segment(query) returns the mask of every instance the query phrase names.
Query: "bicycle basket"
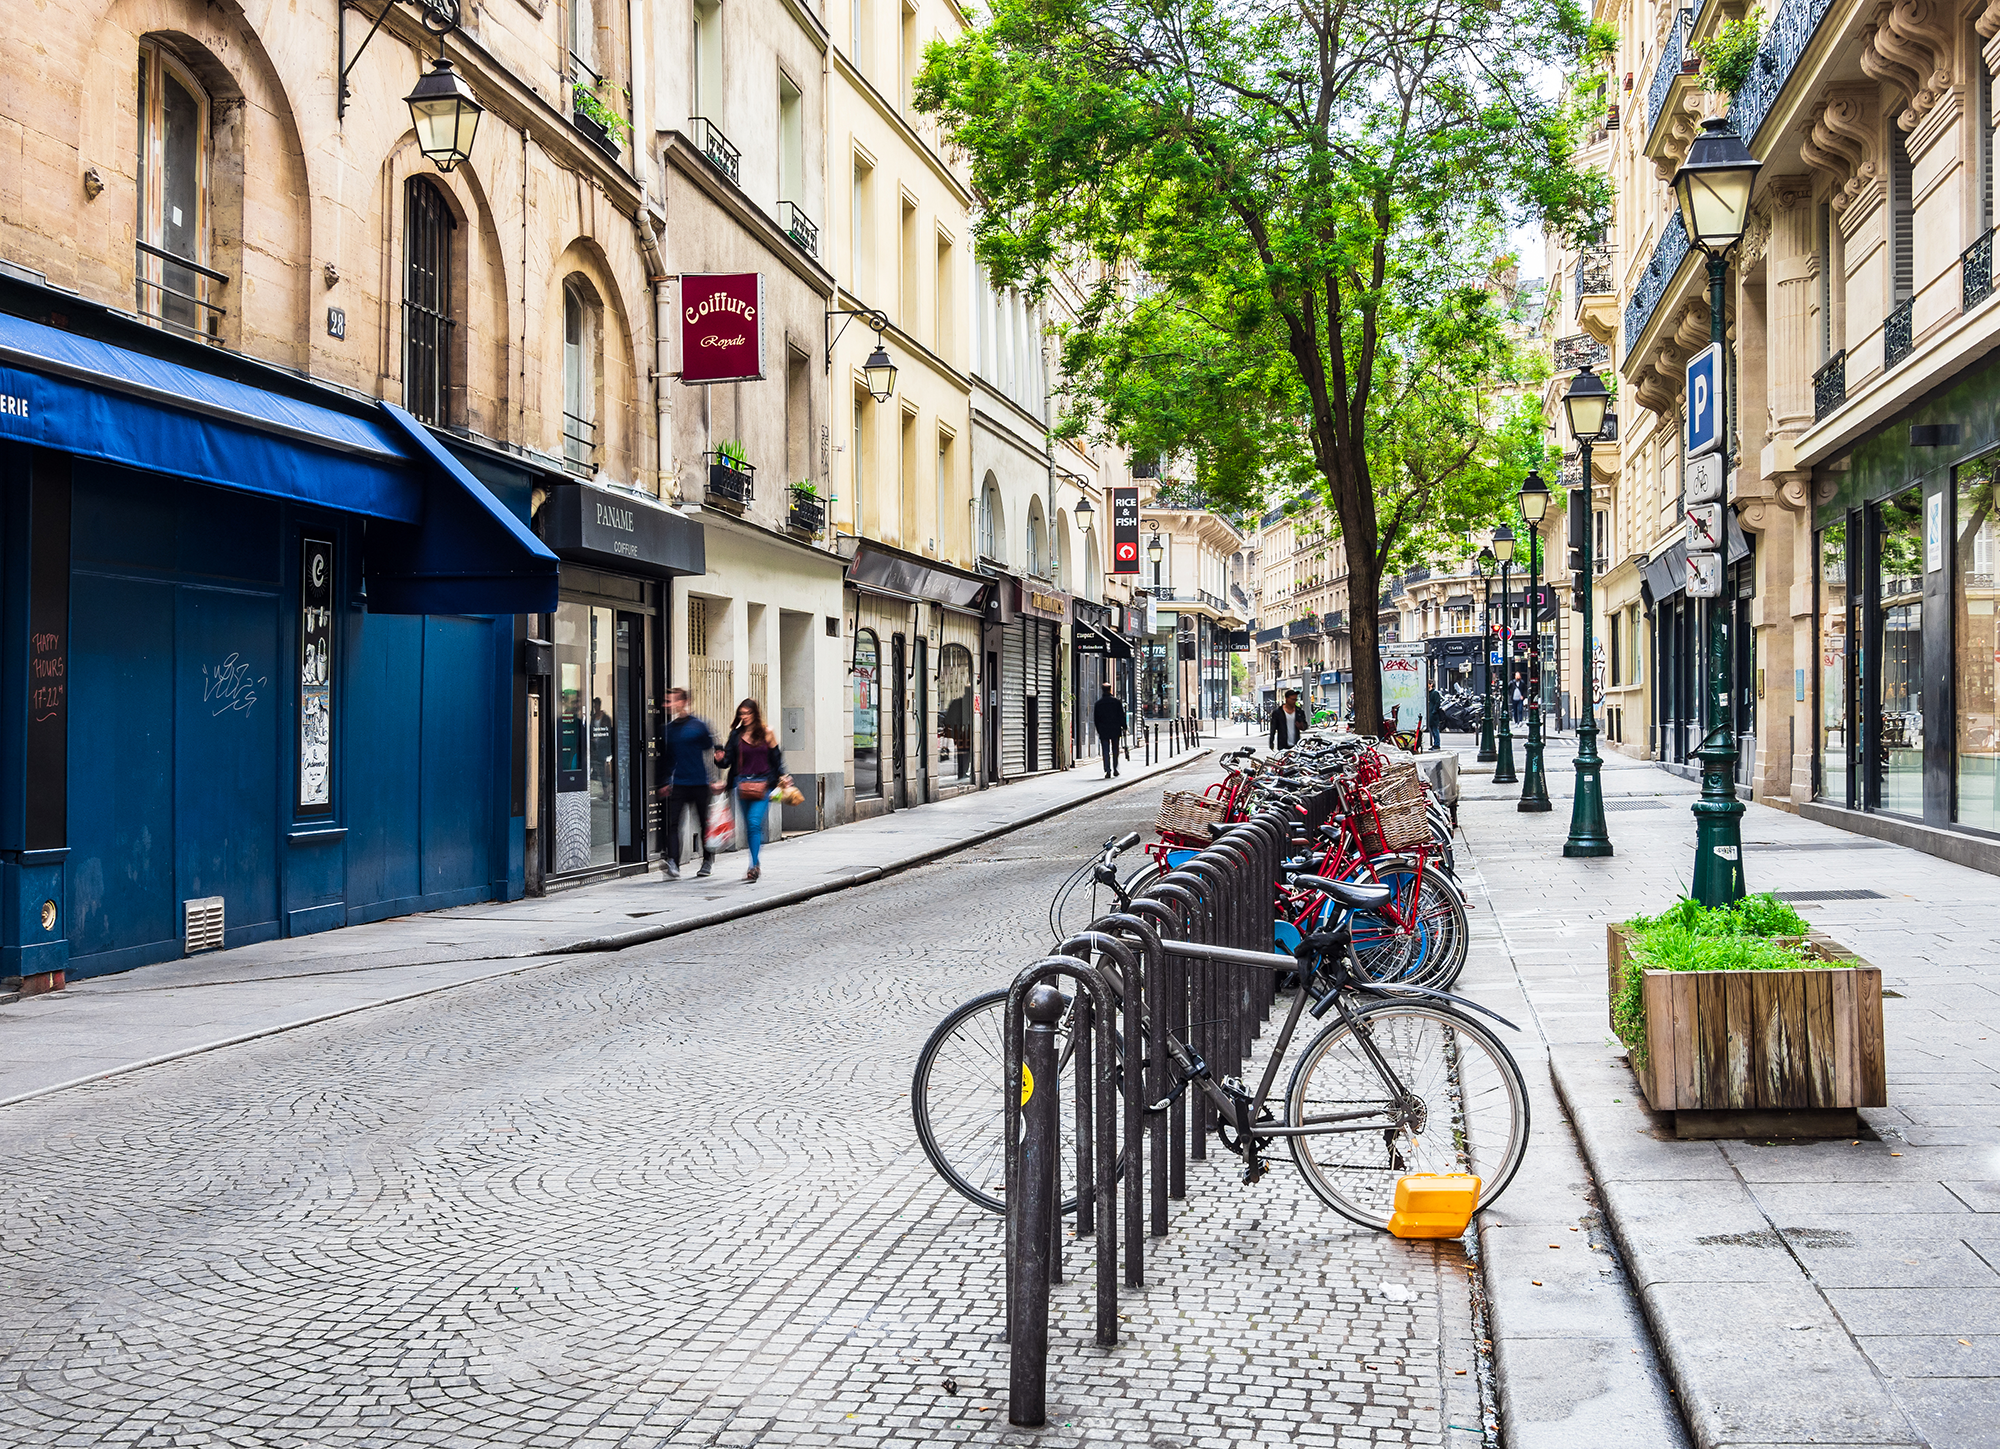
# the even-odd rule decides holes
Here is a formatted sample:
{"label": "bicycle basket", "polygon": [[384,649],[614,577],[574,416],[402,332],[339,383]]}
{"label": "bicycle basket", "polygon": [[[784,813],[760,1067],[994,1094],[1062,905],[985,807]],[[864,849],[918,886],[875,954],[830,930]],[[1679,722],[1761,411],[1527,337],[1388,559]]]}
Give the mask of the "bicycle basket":
{"label": "bicycle basket", "polygon": [[1414,764],[1391,764],[1384,769],[1381,779],[1366,792],[1373,807],[1373,818],[1363,811],[1363,844],[1370,853],[1413,849],[1431,841],[1425,790],[1420,774]]}
{"label": "bicycle basket", "polygon": [[1221,822],[1225,812],[1224,801],[1189,791],[1167,791],[1163,796],[1155,828],[1163,836],[1187,837],[1206,844],[1209,826]]}

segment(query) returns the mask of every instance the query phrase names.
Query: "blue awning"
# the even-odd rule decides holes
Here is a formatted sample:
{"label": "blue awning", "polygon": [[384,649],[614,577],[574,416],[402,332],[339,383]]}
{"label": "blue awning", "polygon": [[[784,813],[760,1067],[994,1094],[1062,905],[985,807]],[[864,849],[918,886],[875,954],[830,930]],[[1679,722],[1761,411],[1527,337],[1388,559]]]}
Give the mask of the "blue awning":
{"label": "blue awning", "polygon": [[371,612],[498,614],[554,609],[559,565],[554,555],[405,412],[383,403],[375,419],[293,399],[254,386],[10,315],[0,314],[0,438],[371,519],[365,571]]}

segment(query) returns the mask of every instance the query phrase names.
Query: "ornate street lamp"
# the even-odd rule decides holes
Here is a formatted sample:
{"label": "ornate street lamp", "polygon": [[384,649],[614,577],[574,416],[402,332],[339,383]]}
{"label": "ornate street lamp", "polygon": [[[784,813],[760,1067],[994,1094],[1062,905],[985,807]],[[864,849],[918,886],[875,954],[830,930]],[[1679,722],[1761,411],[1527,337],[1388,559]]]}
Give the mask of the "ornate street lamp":
{"label": "ornate street lamp", "polygon": [[468,159],[482,109],[462,77],[456,73],[450,60],[439,56],[430,72],[421,77],[414,90],[406,98],[421,153],[433,162],[441,172],[449,172]]}
{"label": "ornate street lamp", "polygon": [[[1603,808],[1595,710],[1592,527],[1585,526],[1581,540],[1582,564],[1581,574],[1582,650],[1579,687],[1578,746],[1574,764],[1575,779],[1572,818],[1564,850],[1565,857],[1596,857],[1613,855]],[[1563,401],[1571,430],[1579,446],[1582,468],[1582,488],[1587,502],[1593,486],[1591,447],[1604,435],[1610,396],[1601,378],[1587,365],[1573,380]],[[1587,524],[1591,512],[1586,506],[1583,516]]]}
{"label": "ornate street lamp", "polygon": [[[893,395],[898,371],[886,349],[882,335],[890,324],[886,312],[879,309],[828,310],[825,314],[826,342],[825,367],[830,372],[835,347],[851,321],[859,317],[876,332],[876,345],[863,365],[864,382],[869,394],[879,403],[886,403]],[[831,324],[835,316],[843,319],[839,332],[833,331]]]}
{"label": "ornate street lamp", "polygon": [[[1725,600],[1707,600],[1710,698],[1709,728],[1697,755],[1703,762],[1703,789],[1693,808],[1697,829],[1693,897],[1708,908],[1732,903],[1745,895],[1740,820],[1745,808],[1736,796],[1734,780],[1737,757],[1731,709],[1732,687]],[[1761,165],[1724,118],[1706,120],[1673,184],[1683,221],[1692,242],[1708,255],[1712,343],[1725,343],[1725,293],[1728,252],[1743,236],[1749,224],[1750,200]]]}
{"label": "ornate street lamp", "polygon": [[1534,813],[1546,812],[1552,809],[1546,786],[1542,724],[1542,668],[1539,619],[1539,577],[1540,527],[1550,504],[1551,492],[1539,473],[1531,469],[1523,482],[1518,498],[1519,509],[1528,529],[1530,581],[1527,610],[1530,639],[1530,696],[1528,702],[1528,739],[1525,756],[1526,768],[1518,811]]}
{"label": "ornate street lamp", "polygon": [[1491,583],[1498,564],[1491,546],[1483,546],[1476,557],[1475,566],[1482,583],[1482,629],[1485,635],[1484,641],[1482,709],[1478,762],[1493,762],[1497,760],[1494,731],[1494,711],[1493,704],[1494,674],[1493,659],[1496,643],[1492,631],[1491,604]]}
{"label": "ornate street lamp", "polygon": [[1500,726],[1496,752],[1497,756],[1493,779],[1496,784],[1518,783],[1513,754],[1510,701],[1507,694],[1513,679],[1512,607],[1509,572],[1515,549],[1515,538],[1510,526],[1503,523],[1492,535],[1491,548],[1500,565],[1503,628],[1499,641],[1503,671],[1498,702]]}

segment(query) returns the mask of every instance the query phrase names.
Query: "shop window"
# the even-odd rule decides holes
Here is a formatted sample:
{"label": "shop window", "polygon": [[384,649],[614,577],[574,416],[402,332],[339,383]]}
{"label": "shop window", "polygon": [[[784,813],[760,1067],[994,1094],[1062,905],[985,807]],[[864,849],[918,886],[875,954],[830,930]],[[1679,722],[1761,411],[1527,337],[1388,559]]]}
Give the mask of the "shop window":
{"label": "shop window", "polygon": [[855,792],[858,798],[878,798],[882,795],[880,745],[879,651],[877,637],[874,631],[863,629],[857,632],[852,663],[852,724]]}
{"label": "shop window", "polygon": [[563,382],[564,386],[563,457],[565,469],[580,476],[590,477],[596,470],[598,452],[597,391],[598,369],[597,318],[593,298],[578,278],[564,284]]}
{"label": "shop window", "polygon": [[1995,455],[1961,467],[1957,470],[1953,642],[1956,711],[1955,818],[1960,825],[2000,833],[2000,703],[1996,702],[1996,661],[2000,661],[2000,613],[1996,613],[1996,554],[2000,554],[2000,522],[1995,519]]}
{"label": "shop window", "polygon": [[447,425],[451,381],[450,358],[453,327],[451,281],[452,233],[456,224],[439,189],[426,179],[412,178],[406,185],[406,257],[403,307],[405,332],[404,407],[420,421],[434,425]]}
{"label": "shop window", "polygon": [[972,655],[963,645],[945,645],[939,656],[936,728],[936,758],[942,780],[971,780],[974,764],[976,714]]}
{"label": "shop window", "polygon": [[1922,617],[1922,488],[1911,488],[1871,508],[1875,528],[1876,656],[1873,709],[1877,732],[1874,751],[1875,803],[1884,811],[1918,817],[1923,815],[1923,763],[1924,741]]}
{"label": "shop window", "polygon": [[1822,531],[1818,536],[1816,593],[1818,680],[1818,795],[1834,804],[1850,804],[1850,717],[1852,619],[1848,594],[1847,527],[1843,523]]}
{"label": "shop window", "polygon": [[170,328],[206,338],[218,335],[224,310],[212,296],[228,278],[207,267],[210,142],[209,99],[191,71],[157,44],[140,46],[137,78],[139,126],[136,309],[140,315]]}
{"label": "shop window", "polygon": [[630,769],[630,736],[617,728],[623,692],[629,691],[631,658],[630,622],[607,608],[563,600],[554,615],[553,640],[557,671],[556,849],[553,868],[559,873],[613,864],[620,846],[630,841],[631,811],[618,782]]}

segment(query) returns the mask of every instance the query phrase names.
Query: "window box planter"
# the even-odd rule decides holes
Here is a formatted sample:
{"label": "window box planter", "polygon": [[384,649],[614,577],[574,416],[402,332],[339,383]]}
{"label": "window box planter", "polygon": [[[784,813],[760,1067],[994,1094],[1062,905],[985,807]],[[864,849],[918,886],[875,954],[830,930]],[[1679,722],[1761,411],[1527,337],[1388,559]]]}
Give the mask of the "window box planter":
{"label": "window box planter", "polygon": [[[1791,970],[1645,971],[1642,989],[1645,1032],[1644,1061],[1635,1052],[1633,1069],[1650,1107],[1675,1114],[1675,1136],[1688,1138],[1851,1136],[1859,1127],[1856,1108],[1887,1106],[1881,971],[1818,932],[1803,938],[1774,938],[1779,944],[1805,943],[1810,956],[1828,964]],[[1607,926],[1607,970],[1611,999],[1616,1000],[1625,980],[1630,930],[1621,923]]]}
{"label": "window box planter", "polygon": [[749,506],[754,498],[754,465],[739,462],[720,452],[710,451],[703,455],[707,465],[705,501],[739,513]]}
{"label": "window box planter", "polygon": [[792,487],[789,491],[789,506],[786,526],[795,533],[808,537],[817,537],[824,529],[826,512],[825,503],[817,494]]}
{"label": "window box planter", "polygon": [[610,157],[617,160],[621,154],[621,147],[607,128],[581,110],[575,110],[571,117],[574,128]]}

